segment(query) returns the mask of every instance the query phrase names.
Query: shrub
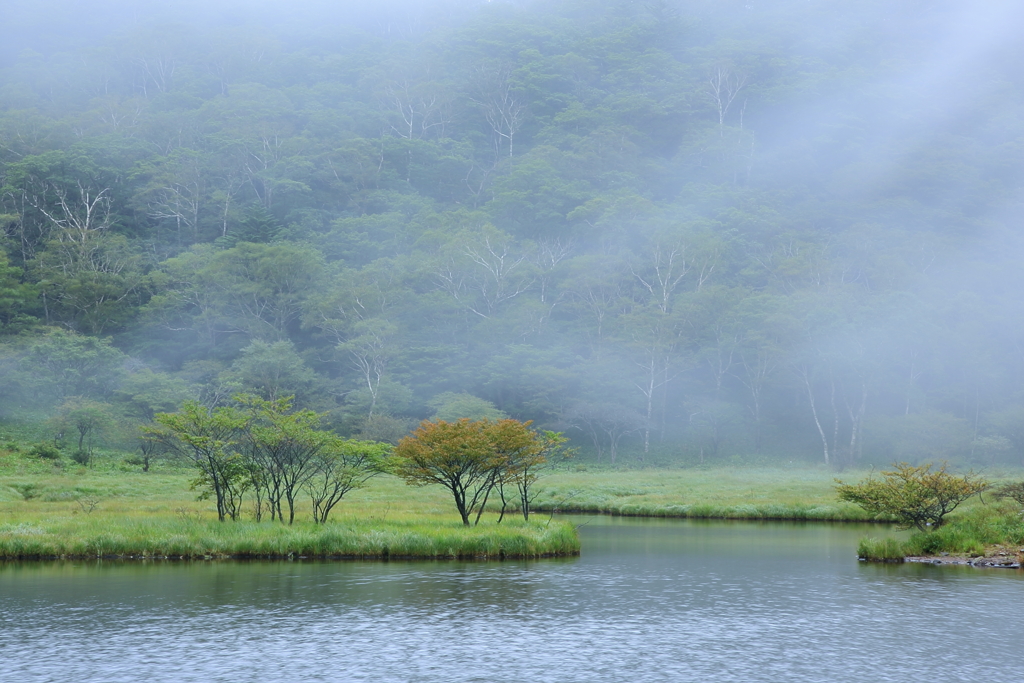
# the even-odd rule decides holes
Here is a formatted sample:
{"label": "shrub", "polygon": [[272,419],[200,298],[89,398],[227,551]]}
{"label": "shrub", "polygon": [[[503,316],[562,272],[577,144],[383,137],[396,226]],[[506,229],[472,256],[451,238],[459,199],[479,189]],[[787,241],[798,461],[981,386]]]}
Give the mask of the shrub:
{"label": "shrub", "polygon": [[86,450],[77,450],[69,456],[75,462],[79,464],[87,467],[91,459],[91,454]]}
{"label": "shrub", "polygon": [[855,503],[872,514],[890,516],[903,528],[915,527],[923,532],[928,528],[938,528],[943,524],[945,516],[954,510],[964,501],[988,489],[988,483],[972,472],[958,477],[947,472],[945,464],[933,471],[931,464],[913,466],[907,463],[895,463],[892,471],[883,471],[881,480],[871,477],[858,484],[846,484],[838,480],[836,489],[840,500]]}
{"label": "shrub", "polygon": [[41,490],[40,486],[34,483],[13,483],[9,486],[16,491],[27,501],[39,497]]}
{"label": "shrub", "polygon": [[61,451],[55,446],[48,443],[42,442],[34,445],[28,450],[29,455],[42,459],[51,460],[59,460],[61,457]]}
{"label": "shrub", "polygon": [[993,495],[998,498],[1007,498],[1012,500],[1022,507],[1024,507],[1024,482],[1015,482],[1000,486],[993,491]]}

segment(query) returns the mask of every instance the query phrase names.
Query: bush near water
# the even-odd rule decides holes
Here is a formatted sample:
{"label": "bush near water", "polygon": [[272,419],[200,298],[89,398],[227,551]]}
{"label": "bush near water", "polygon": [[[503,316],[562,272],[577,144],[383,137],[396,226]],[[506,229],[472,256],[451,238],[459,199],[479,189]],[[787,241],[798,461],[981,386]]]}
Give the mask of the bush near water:
{"label": "bush near water", "polygon": [[902,541],[892,538],[868,538],[861,541],[858,548],[858,556],[865,560],[888,562],[902,562],[906,557],[935,556],[946,554],[951,556],[978,557],[991,553],[995,549],[1002,548],[1011,555],[1017,555],[1024,544],[1024,519],[1019,508],[1002,505],[998,506],[979,506],[955,517],[947,524],[933,531],[916,532],[908,539]]}

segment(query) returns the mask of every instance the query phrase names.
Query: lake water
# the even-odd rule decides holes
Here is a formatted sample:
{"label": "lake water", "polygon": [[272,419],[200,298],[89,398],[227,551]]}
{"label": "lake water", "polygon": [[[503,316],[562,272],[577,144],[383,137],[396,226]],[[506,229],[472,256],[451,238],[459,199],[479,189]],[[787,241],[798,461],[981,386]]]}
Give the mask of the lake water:
{"label": "lake water", "polygon": [[866,526],[646,520],[580,517],[584,556],[569,560],[491,563],[286,563],[71,563],[0,565],[0,682],[231,681],[506,681],[520,683],[539,681],[954,681],[1016,678],[1024,668],[1024,576],[1018,571],[858,563],[854,549]]}

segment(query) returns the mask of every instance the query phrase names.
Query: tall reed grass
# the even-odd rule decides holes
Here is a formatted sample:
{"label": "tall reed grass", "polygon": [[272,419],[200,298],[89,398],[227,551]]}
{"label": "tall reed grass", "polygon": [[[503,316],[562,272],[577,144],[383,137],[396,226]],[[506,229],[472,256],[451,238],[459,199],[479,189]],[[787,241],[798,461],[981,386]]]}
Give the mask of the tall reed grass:
{"label": "tall reed grass", "polygon": [[116,558],[159,559],[231,558],[474,559],[534,558],[579,555],[579,538],[574,525],[558,520],[527,524],[520,522],[465,527],[458,523],[350,520],[322,525],[243,522],[236,523],[186,519],[142,519],[78,516],[34,523],[0,524],[0,559]]}

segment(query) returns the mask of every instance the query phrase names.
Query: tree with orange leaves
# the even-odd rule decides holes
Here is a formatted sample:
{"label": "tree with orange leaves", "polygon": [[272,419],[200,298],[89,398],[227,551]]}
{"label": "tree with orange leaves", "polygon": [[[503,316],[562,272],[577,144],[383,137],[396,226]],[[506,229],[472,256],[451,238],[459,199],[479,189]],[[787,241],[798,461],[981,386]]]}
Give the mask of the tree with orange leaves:
{"label": "tree with orange leaves", "polygon": [[441,484],[451,492],[464,525],[470,526],[470,515],[477,506],[482,507],[494,484],[503,463],[502,456],[495,452],[485,432],[488,421],[474,421],[464,418],[456,422],[436,421],[424,421],[413,434],[402,439],[396,448],[393,456],[396,463],[395,473],[411,485]]}
{"label": "tree with orange leaves", "polygon": [[414,433],[401,441],[394,452],[395,472],[410,485],[440,484],[451,492],[464,525],[470,526],[470,517],[475,510],[477,524],[492,491],[497,487],[502,497],[502,517],[507,503],[505,486],[514,487],[524,518],[528,519],[530,503],[533,497],[531,489],[548,454],[561,447],[566,441],[561,435],[552,432],[538,433],[529,428],[531,423],[508,419],[494,421],[462,419],[456,422],[424,421]]}

